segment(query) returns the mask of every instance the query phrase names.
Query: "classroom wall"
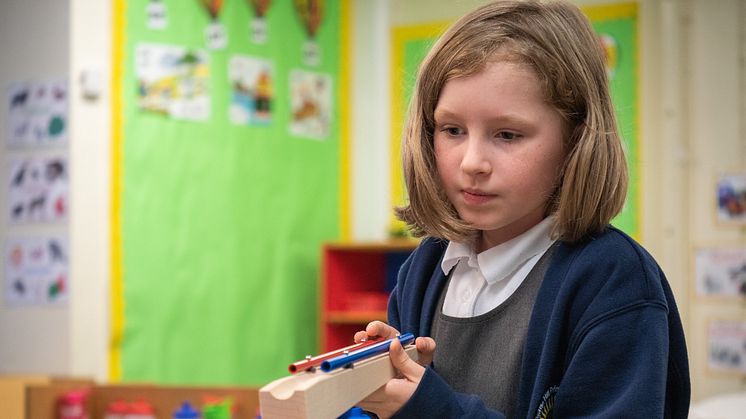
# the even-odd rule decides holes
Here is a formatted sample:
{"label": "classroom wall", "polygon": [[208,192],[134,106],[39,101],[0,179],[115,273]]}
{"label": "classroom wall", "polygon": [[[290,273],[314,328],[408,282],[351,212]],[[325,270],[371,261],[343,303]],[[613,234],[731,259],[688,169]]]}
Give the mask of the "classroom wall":
{"label": "classroom wall", "polygon": [[[7,115],[5,93],[10,83],[47,80],[67,75],[70,60],[68,43],[70,7],[69,2],[54,0],[4,0],[0,5],[0,52],[4,58],[0,60],[0,87],[3,93],[3,106],[0,117],[0,172],[6,180],[11,157],[6,144]],[[70,342],[70,331],[69,310],[66,306],[43,307],[10,307],[5,298],[5,242],[3,239],[3,266],[0,270],[0,283],[4,292],[0,299],[0,373],[11,372],[34,372],[65,373],[69,372]],[[9,225],[8,206],[8,181],[3,181],[0,196],[0,207],[2,211],[0,218],[0,239],[9,236],[64,233],[67,229],[61,225],[50,226],[37,224],[31,225]],[[17,149],[11,154],[15,158],[24,158],[38,152],[28,149]],[[48,152],[64,150],[64,146],[44,149]]]}
{"label": "classroom wall", "polygon": [[[688,227],[687,253],[681,260],[691,260],[692,251],[696,246],[730,245],[746,246],[746,228],[719,224],[714,215],[714,187],[718,174],[746,170],[746,2],[738,0],[719,1],[714,8],[712,2],[696,1],[683,6],[686,46],[684,56],[686,104],[682,150],[683,154],[673,157],[687,168],[684,207],[689,209],[684,225]],[[687,279],[689,283],[688,326],[692,371],[698,379],[694,384],[694,395],[699,398],[736,389],[746,389],[746,376],[716,374],[707,370],[707,356],[706,333],[708,321],[715,319],[735,319],[746,320],[746,302],[694,299],[692,265],[689,261]]]}
{"label": "classroom wall", "polygon": [[[12,306],[7,303],[4,290],[0,300],[0,373],[36,373],[85,376],[104,381],[107,377],[109,302],[108,294],[110,237],[110,123],[109,88],[111,9],[109,2],[94,0],[59,1],[55,0],[8,0],[0,3],[0,53],[13,59],[0,59],[0,84],[3,90],[12,82],[38,81],[58,77],[69,77],[69,140],[66,146],[46,148],[41,153],[66,152],[69,158],[69,209],[67,222],[53,225],[38,224],[9,226],[7,222],[7,186],[0,195],[0,205],[3,209],[0,238],[4,239],[10,235],[67,234],[69,238],[70,276],[68,302],[58,306]],[[84,72],[100,81],[101,91],[99,97],[84,99],[81,90],[81,78]],[[6,112],[0,112],[0,126],[3,130],[0,165],[0,173],[7,177],[9,153],[5,146]],[[13,156],[30,156],[39,150],[23,149],[12,151]],[[0,282],[5,286],[4,267],[0,272]]]}
{"label": "classroom wall", "polygon": [[746,305],[738,301],[707,300],[695,295],[693,253],[697,246],[729,245],[746,246],[746,228],[717,224],[715,212],[715,183],[719,172],[746,170],[746,133],[743,120],[746,110],[746,70],[744,66],[746,3],[738,0],[711,2],[700,0],[682,1],[664,0],[640,2],[641,56],[641,135],[643,166],[643,242],[663,267],[675,292],[684,323],[689,351],[694,400],[746,388],[746,377],[708,371],[707,346],[707,323],[715,318],[746,319]]}

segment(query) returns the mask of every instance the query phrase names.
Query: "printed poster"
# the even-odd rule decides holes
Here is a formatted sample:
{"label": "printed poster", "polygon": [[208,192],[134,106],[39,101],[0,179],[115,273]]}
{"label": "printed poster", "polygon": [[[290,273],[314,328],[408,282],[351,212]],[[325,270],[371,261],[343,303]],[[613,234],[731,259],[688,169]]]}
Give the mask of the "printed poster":
{"label": "printed poster", "polygon": [[272,121],[274,72],[271,61],[247,56],[236,55],[230,59],[229,68],[229,78],[231,87],[230,120],[233,124],[248,125],[267,125]]}
{"label": "printed poster", "polygon": [[136,49],[135,58],[136,62],[135,69],[138,86],[138,104],[141,110],[162,114],[177,119],[201,121],[208,119],[210,114],[209,69],[208,55],[202,50],[189,50],[183,47],[151,44],[139,44]]}
{"label": "printed poster", "polygon": [[294,135],[308,137],[316,139],[324,139],[329,136],[331,120],[332,88],[332,81],[330,75],[295,69],[290,72],[290,90],[291,96],[290,100],[292,113],[291,118],[290,132]]}
{"label": "printed poster", "polygon": [[55,157],[35,157],[11,160],[10,165],[8,196],[8,220],[13,224],[63,221],[67,219],[68,205],[68,192],[69,186],[67,157],[57,156]]}
{"label": "printed poster", "polygon": [[69,293],[69,259],[67,238],[46,236],[44,237],[14,237],[6,239],[5,254],[5,301],[10,305],[54,305],[66,303]]}
{"label": "printed poster", "polygon": [[8,114],[7,135],[7,143],[8,147],[29,146],[43,146],[55,144],[62,144],[67,142],[68,122],[68,91],[66,81],[43,81],[11,84],[7,90],[7,110]]}
{"label": "printed poster", "polygon": [[710,369],[721,372],[733,372],[741,374],[746,374],[746,321],[730,320],[716,320],[710,322],[709,326],[708,335],[709,351],[708,362]]}
{"label": "printed poster", "polygon": [[698,294],[704,296],[740,297],[746,297],[746,247],[714,247],[712,248],[703,248],[695,250],[695,275]]}

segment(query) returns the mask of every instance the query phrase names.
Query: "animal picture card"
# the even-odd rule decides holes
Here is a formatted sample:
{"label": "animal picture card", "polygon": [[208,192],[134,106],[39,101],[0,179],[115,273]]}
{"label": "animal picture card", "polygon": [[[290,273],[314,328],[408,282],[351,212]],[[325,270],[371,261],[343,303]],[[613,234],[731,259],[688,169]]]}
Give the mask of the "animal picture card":
{"label": "animal picture card", "polygon": [[7,89],[7,129],[6,134],[8,147],[43,146],[54,144],[63,144],[67,142],[68,122],[68,90],[66,81],[62,80],[55,81],[40,81],[24,83],[13,83]]}
{"label": "animal picture card", "polygon": [[313,72],[295,69],[290,72],[291,115],[290,130],[291,134],[322,140],[329,136],[330,132],[332,109],[332,78],[327,74]]}
{"label": "animal picture card", "polygon": [[10,305],[57,305],[67,303],[69,292],[69,265],[68,242],[66,237],[49,236],[37,237],[10,237],[6,239],[5,248],[5,274],[4,285],[5,301]]}
{"label": "animal picture card", "polygon": [[266,125],[272,121],[274,80],[272,61],[246,56],[237,55],[230,58],[229,66],[229,78],[231,86],[230,121],[235,124]]}
{"label": "animal picture card", "polygon": [[13,159],[10,163],[10,168],[8,180],[8,219],[11,224],[60,222],[67,219],[69,182],[67,157],[56,156],[36,157]]}

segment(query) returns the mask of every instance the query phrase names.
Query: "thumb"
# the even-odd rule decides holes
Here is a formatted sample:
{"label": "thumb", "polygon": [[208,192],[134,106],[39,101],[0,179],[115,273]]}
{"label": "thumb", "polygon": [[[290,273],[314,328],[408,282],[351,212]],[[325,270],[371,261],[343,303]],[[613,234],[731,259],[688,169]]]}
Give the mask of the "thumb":
{"label": "thumb", "polygon": [[404,377],[413,382],[419,382],[424,374],[425,370],[421,365],[411,359],[404,350],[399,340],[395,338],[391,343],[389,349],[389,354],[392,364]]}

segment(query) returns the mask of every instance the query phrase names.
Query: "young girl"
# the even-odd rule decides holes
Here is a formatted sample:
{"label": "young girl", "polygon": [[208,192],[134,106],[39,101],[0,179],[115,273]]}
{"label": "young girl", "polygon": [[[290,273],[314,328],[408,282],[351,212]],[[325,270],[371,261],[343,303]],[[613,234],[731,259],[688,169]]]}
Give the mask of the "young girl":
{"label": "young girl", "polygon": [[397,212],[417,236],[426,236],[402,268],[389,302],[388,325],[376,321],[354,337],[357,342],[369,336],[393,337],[398,331],[416,333],[420,364],[407,357],[398,343],[392,344],[390,358],[401,374],[360,404],[380,417],[467,418],[496,417],[538,418],[557,417],[650,418],[687,417],[690,393],[687,353],[680,319],[669,285],[654,259],[635,241],[607,223],[622,209],[626,193],[627,172],[609,91],[602,49],[588,22],[576,7],[565,3],[505,2],[486,5],[460,19],[438,41],[420,67],[403,142],[403,163],[410,204]]}

